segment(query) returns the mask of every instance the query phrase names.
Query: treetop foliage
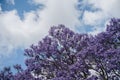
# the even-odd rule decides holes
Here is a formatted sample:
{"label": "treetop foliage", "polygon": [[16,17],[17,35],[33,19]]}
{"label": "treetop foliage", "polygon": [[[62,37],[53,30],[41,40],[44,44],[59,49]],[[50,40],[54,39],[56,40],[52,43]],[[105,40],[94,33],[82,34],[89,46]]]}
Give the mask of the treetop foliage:
{"label": "treetop foliage", "polygon": [[9,67],[5,67],[0,73],[0,80],[120,80],[120,19],[117,19],[113,18],[107,26],[106,31],[100,33],[94,36],[86,34],[79,34],[72,31],[64,26],[65,25],[53,26],[49,31],[49,35],[42,39],[44,40],[39,41],[37,45],[31,44],[30,48],[26,49],[24,54],[27,58],[26,57],[25,63],[27,67],[27,69],[22,69],[20,65],[14,65],[14,68],[18,71],[14,74],[13,74]]}

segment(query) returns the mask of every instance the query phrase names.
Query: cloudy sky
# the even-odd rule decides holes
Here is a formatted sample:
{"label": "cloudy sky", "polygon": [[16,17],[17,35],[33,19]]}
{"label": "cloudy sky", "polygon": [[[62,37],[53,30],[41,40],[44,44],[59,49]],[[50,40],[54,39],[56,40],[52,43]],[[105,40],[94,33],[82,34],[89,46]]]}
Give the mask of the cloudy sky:
{"label": "cloudy sky", "polygon": [[100,32],[105,30],[105,26],[108,22],[110,18],[120,18],[120,0],[0,0],[0,69],[4,67],[5,66],[11,66],[16,63],[21,64],[24,66],[24,59],[25,59],[23,55],[24,51],[24,49],[29,47],[30,44],[36,43],[40,40],[46,35],[48,34],[48,31],[50,27],[54,25],[56,26],[60,24],[63,24],[74,31],[81,33],[87,33],[95,35],[96,34]]}

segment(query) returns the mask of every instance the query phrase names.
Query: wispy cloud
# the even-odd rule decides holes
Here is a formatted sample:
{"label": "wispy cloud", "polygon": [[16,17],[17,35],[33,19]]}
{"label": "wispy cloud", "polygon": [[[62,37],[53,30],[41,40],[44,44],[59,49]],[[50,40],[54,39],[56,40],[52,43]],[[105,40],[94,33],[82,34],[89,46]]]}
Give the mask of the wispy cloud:
{"label": "wispy cloud", "polygon": [[11,5],[15,5],[15,4],[14,0],[6,0],[6,3]]}
{"label": "wispy cloud", "polygon": [[47,4],[45,3],[49,0],[28,0],[28,3],[36,5],[43,4]]}
{"label": "wispy cloud", "polygon": [[0,5],[0,13],[2,11],[1,4]]}
{"label": "wispy cloud", "polygon": [[106,22],[108,22],[109,19],[114,17],[116,18],[120,18],[120,9],[119,11],[120,4],[119,6],[120,0],[108,0],[110,1],[106,0],[98,0],[100,1],[96,0],[79,0],[79,1],[78,5],[79,4],[78,8],[81,13],[80,22],[81,22],[81,26],[85,26],[87,25],[87,26],[89,25],[90,27],[93,26],[92,29],[93,27],[92,31],[88,32],[89,33],[96,34],[100,32],[105,30],[105,26]]}

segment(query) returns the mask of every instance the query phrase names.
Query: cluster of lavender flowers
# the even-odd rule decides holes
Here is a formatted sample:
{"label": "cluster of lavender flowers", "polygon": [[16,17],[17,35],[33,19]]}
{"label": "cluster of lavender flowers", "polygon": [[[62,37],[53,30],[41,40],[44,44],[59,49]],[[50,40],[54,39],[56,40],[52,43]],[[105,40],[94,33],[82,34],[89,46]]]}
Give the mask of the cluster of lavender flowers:
{"label": "cluster of lavender flowers", "polygon": [[63,25],[55,26],[51,27],[50,32],[49,30],[49,35],[44,38],[42,39],[44,40],[39,41],[37,45],[31,45],[29,49],[25,49],[25,53],[24,54],[27,58],[25,62],[27,69],[23,70],[20,65],[16,65],[13,67],[17,70],[17,74],[13,74],[9,67],[4,68],[0,73],[0,80],[120,80],[120,19],[111,19],[110,23],[107,26],[106,31],[98,34],[94,36],[86,34],[81,34],[75,33]]}

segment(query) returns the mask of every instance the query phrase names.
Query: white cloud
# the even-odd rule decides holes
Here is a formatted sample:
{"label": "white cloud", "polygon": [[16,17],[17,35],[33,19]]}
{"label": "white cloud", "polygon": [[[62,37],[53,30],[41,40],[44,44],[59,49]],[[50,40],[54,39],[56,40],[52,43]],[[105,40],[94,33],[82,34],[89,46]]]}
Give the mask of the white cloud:
{"label": "white cloud", "polygon": [[120,5],[120,0],[108,0],[110,1],[106,0],[98,0],[100,1],[96,0],[88,0],[88,2],[93,4],[93,6],[100,9],[100,11],[96,12],[87,12],[87,14],[85,13],[84,15],[86,19],[89,18],[87,19],[91,18],[91,21],[94,21],[94,19],[99,20],[99,21],[107,18],[112,18],[113,17],[120,18],[120,9],[119,11],[120,6],[119,3]]}
{"label": "white cloud", "polygon": [[[43,36],[44,36],[45,31],[46,33],[45,29],[46,30],[45,28],[40,26],[39,24],[40,23],[34,20],[36,16],[35,12],[26,13],[25,15],[26,15],[24,20],[21,20],[19,16],[17,15],[17,11],[15,10],[12,11],[6,12],[1,14],[0,17],[1,17],[0,20],[0,29],[1,27],[0,34],[0,40],[1,38],[0,44],[1,42],[0,49],[0,54],[2,54],[3,53],[4,55],[3,51],[7,53],[9,53],[14,49],[18,48],[19,47],[25,47],[31,44],[36,41],[37,41]],[[6,52],[7,51],[9,52]]]}
{"label": "white cloud", "polygon": [[14,0],[6,0],[6,3],[13,5],[15,5],[15,4]]}
{"label": "white cloud", "polygon": [[0,5],[0,13],[2,11],[1,4]]}
{"label": "white cloud", "polygon": [[89,3],[93,3],[94,5],[94,7],[100,8],[102,11],[103,12],[109,16],[114,17],[119,17],[120,19],[120,9],[119,11],[120,6],[119,3],[120,5],[120,0],[108,0],[110,1],[106,0],[98,0],[100,1],[96,0],[88,0]]}
{"label": "white cloud", "polygon": [[116,18],[120,18],[120,9],[119,11],[120,5],[119,6],[120,0],[108,0],[110,1],[106,0],[87,0],[86,3],[88,4],[92,4],[92,7],[90,7],[95,9],[96,8],[100,10],[96,11],[91,11],[85,10],[83,15],[83,19],[82,20],[84,24],[90,25],[94,27],[95,28],[97,28],[93,31],[89,33],[96,35],[94,34],[96,34],[100,32],[105,30],[105,28],[104,28],[106,24],[106,21],[107,23],[109,19],[115,17]]}
{"label": "white cloud", "polygon": [[78,13],[76,9],[75,10],[74,6],[77,1],[78,0],[58,0],[60,1],[56,0],[58,1],[54,0],[49,0],[47,3],[46,7],[49,7],[47,8],[42,12],[41,11],[41,16],[42,22],[46,24],[47,25],[52,25],[65,24],[67,26],[72,27],[77,23],[79,23],[78,18],[77,20],[78,16]]}
{"label": "white cloud", "polygon": [[105,15],[102,13],[101,12],[101,11],[94,12],[86,11],[85,11],[83,16],[83,20],[86,25],[92,25],[92,26],[96,25],[100,25],[101,21],[106,17],[102,17]]}
{"label": "white cloud", "polygon": [[47,35],[48,31],[51,26],[60,24],[64,24],[72,29],[73,29],[75,24],[79,23],[77,10],[75,10],[74,5],[75,4],[77,0],[62,0],[58,1],[54,0],[48,0],[45,4],[46,7],[42,12],[39,8],[38,10],[24,13],[24,18],[22,21],[18,15],[16,10],[9,11],[3,12],[0,15],[0,48],[0,55],[7,55],[17,48],[22,47],[27,47],[33,43],[37,43],[40,39],[46,35]]}

